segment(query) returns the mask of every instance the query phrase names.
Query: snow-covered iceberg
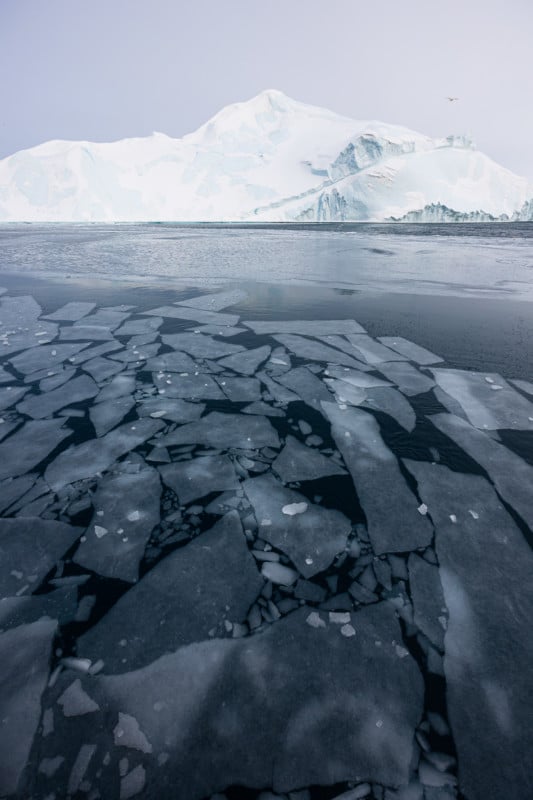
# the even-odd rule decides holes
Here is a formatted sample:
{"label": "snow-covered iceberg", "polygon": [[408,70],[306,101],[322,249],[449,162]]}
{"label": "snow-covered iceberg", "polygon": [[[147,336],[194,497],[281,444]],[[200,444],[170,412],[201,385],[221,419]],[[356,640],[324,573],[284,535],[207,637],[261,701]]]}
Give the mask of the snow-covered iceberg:
{"label": "snow-covered iceberg", "polygon": [[0,221],[310,221],[365,220],[447,221],[533,218],[533,187],[477,150],[469,139],[460,135],[436,140],[403,127],[372,121],[356,121],[320,108],[294,101],[279,91],[266,90],[249,101],[228,106],[193,133],[176,140],[161,133],[109,143],[50,141],[0,160]]}

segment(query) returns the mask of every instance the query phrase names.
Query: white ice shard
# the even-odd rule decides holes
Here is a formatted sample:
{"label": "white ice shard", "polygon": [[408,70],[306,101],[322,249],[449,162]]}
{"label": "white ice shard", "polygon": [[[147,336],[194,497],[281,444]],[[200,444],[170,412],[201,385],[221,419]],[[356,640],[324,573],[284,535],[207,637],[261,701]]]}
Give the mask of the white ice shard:
{"label": "white ice shard", "polygon": [[331,378],[325,378],[324,381],[328,387],[335,395],[337,402],[341,404],[347,404],[357,406],[361,405],[366,399],[366,390],[363,388],[357,387],[347,382]]}
{"label": "white ice shard", "polygon": [[73,343],[67,344],[42,345],[38,347],[34,347],[19,354],[11,358],[10,362],[17,371],[27,375],[39,370],[48,369],[52,369],[87,347],[88,343]]}
{"label": "white ice shard", "polygon": [[285,446],[272,464],[272,468],[279,476],[284,483],[299,481],[314,480],[333,475],[345,475],[346,471],[332,460],[313,449],[306,446],[290,434],[286,439]]}
{"label": "white ice shard", "polygon": [[100,384],[118,373],[124,368],[122,364],[103,357],[96,357],[96,358],[86,361],[83,366],[83,370],[91,375],[96,382]]}
{"label": "white ice shard", "polygon": [[343,381],[357,388],[369,388],[386,387],[392,385],[387,381],[376,377],[358,369],[354,370],[346,368],[341,368],[333,365],[329,365],[326,373],[326,377],[333,378]]}
{"label": "white ice shard", "polygon": [[[461,405],[472,425],[478,428],[492,430],[500,429],[533,430],[533,403],[529,401],[507,383],[500,375],[441,368],[431,370],[438,385]],[[494,385],[501,387],[499,391],[492,390]],[[486,381],[487,376],[493,380],[492,384]]]}
{"label": "white ice shard", "polygon": [[[400,470],[397,459],[383,441],[375,418],[367,412],[354,408],[341,411],[335,403],[323,403],[324,413],[330,421],[332,435],[352,476],[355,488],[366,517],[371,543],[376,554],[408,551],[429,545],[432,538],[432,529],[429,521],[418,513],[419,502],[408,486]],[[396,513],[391,514],[392,507]]]}
{"label": "white ice shard", "polygon": [[4,356],[29,348],[42,347],[41,342],[51,341],[56,337],[58,328],[57,324],[52,322],[45,322],[39,319],[42,310],[32,296],[22,296],[14,297],[6,296],[0,298],[0,325],[1,351]]}
{"label": "white ice shard", "polygon": [[[287,555],[302,575],[307,578],[327,569],[336,555],[344,549],[352,524],[341,512],[310,503],[300,494],[285,487],[269,474],[246,480],[243,485],[246,494],[253,507],[258,524],[259,536]],[[283,513],[283,507],[296,505],[301,510],[304,503],[308,506],[304,513],[290,514]]]}

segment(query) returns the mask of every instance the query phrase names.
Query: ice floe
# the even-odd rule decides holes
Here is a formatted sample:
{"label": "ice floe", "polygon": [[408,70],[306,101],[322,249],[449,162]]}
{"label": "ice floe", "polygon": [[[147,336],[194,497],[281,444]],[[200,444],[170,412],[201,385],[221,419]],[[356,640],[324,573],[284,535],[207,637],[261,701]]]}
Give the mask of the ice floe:
{"label": "ice floe", "polygon": [[231,355],[224,358],[219,361],[220,365],[239,373],[249,376],[254,375],[261,364],[270,356],[271,350],[269,346],[266,345],[261,347],[249,350],[239,352],[238,354]]}
{"label": "ice floe", "polygon": [[164,344],[176,350],[181,350],[196,358],[203,358],[214,359],[235,354],[246,350],[243,346],[217,340],[210,336],[203,334],[186,332],[184,333],[163,335],[162,340]]}
{"label": "ice floe", "polygon": [[369,388],[365,390],[366,398],[362,404],[367,407],[384,413],[395,419],[397,423],[411,433],[416,425],[416,415],[412,407],[405,397],[398,391],[393,388],[381,387]]}
{"label": "ice floe", "polygon": [[273,335],[274,339],[282,344],[291,352],[300,358],[309,359],[321,362],[339,364],[351,367],[357,368],[358,364],[357,360],[351,357],[344,352],[315,340],[292,334]]}
{"label": "ice floe", "polygon": [[179,301],[176,301],[175,305],[182,305],[194,308],[212,311],[219,311],[237,304],[247,299],[248,295],[244,290],[234,289],[210,294],[202,295]]}
{"label": "ice floe", "polygon": [[97,305],[93,302],[76,301],[74,302],[69,302],[54,312],[46,315],[42,317],[43,319],[57,321],[67,321],[74,322],[79,320],[91,313]]}
{"label": "ice floe", "polygon": [[156,445],[165,447],[176,445],[192,443],[220,449],[236,448],[250,450],[266,447],[279,448],[279,436],[268,420],[263,417],[251,415],[245,417],[238,414],[211,412],[196,422],[189,423],[158,439]]}
{"label": "ice floe", "polygon": [[291,333],[300,335],[317,336],[319,337],[328,334],[338,334],[342,335],[351,334],[361,334],[365,331],[358,323],[353,320],[346,319],[344,320],[289,320],[267,321],[246,321],[242,323],[250,328],[257,334],[274,334]]}
{"label": "ice floe", "polygon": [[441,362],[443,359],[424,348],[400,336],[384,336],[377,337],[379,342],[388,347],[396,351],[407,359],[416,363],[421,366],[426,366]]}
{"label": "ice floe", "polygon": [[181,305],[175,306],[164,306],[147,311],[142,313],[159,317],[189,320],[193,320],[203,324],[224,325],[234,327],[239,321],[239,316],[231,314],[219,313],[206,310],[198,309]]}
{"label": "ice floe", "polygon": [[435,383],[431,378],[421,372],[410,364],[405,363],[383,363],[379,365],[378,369],[388,380],[397,385],[400,391],[404,394],[411,396],[417,395],[428,391],[432,389]]}
{"label": "ice floe", "polygon": [[184,505],[211,492],[234,489],[238,488],[238,481],[231,460],[226,456],[206,456],[198,457],[190,461],[174,463],[159,467],[159,471],[164,482],[168,486],[177,494],[180,503]]}
{"label": "ice floe", "polygon": [[94,404],[90,407],[89,412],[90,419],[94,427],[97,437],[101,437],[117,426],[132,409],[135,405],[135,399],[130,396],[123,396]]}
{"label": "ice floe", "polygon": [[284,483],[290,483],[296,481],[314,480],[333,475],[345,475],[346,471],[329,458],[299,442],[295,437],[289,435],[286,439],[285,446],[272,464],[272,468],[279,476]]}
{"label": "ice floe", "polygon": [[36,371],[46,369],[52,369],[63,362],[74,356],[80,351],[87,347],[87,343],[73,343],[67,344],[42,345],[23,352],[11,358],[10,362],[17,371],[25,375],[28,375]]}
{"label": "ice floe", "polygon": [[64,419],[53,419],[49,420],[28,421],[0,444],[0,479],[22,475],[38,465],[51,454],[62,441],[72,435],[72,430],[64,427]]}
{"label": "ice floe", "polygon": [[282,384],[292,392],[305,403],[315,409],[320,410],[320,405],[321,401],[330,401],[331,395],[320,379],[305,367],[298,367],[277,377],[276,381]]}
{"label": "ice floe", "polygon": [[93,398],[98,394],[99,388],[93,379],[88,376],[82,376],[72,379],[56,389],[40,394],[33,394],[25,398],[17,407],[19,413],[25,414],[35,419],[40,419],[51,416],[58,410],[68,405]]}

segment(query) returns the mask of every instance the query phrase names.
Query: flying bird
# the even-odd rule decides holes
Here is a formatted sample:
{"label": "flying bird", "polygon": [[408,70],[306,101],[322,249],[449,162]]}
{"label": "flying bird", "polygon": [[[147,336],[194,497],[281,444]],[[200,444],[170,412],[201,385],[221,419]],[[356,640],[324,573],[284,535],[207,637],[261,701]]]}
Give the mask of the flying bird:
{"label": "flying bird", "polygon": [[453,102],[458,100],[460,98],[456,97],[451,97],[449,96],[445,98],[450,102]]}

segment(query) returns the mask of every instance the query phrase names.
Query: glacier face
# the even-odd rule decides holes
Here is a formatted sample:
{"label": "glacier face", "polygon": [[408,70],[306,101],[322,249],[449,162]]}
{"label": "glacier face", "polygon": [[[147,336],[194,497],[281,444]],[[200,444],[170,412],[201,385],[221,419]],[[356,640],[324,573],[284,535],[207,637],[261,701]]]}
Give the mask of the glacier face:
{"label": "glacier face", "polygon": [[[478,152],[467,138],[458,135],[436,140],[402,127],[371,121],[355,121],[332,112],[292,100],[279,91],[267,90],[249,101],[228,106],[193,133],[178,140],[157,132],[148,137],[105,143],[51,141],[0,160],[0,221],[310,221],[417,219],[423,221],[460,219],[533,218],[533,186]],[[435,212],[434,207],[445,208],[447,213]]]}

